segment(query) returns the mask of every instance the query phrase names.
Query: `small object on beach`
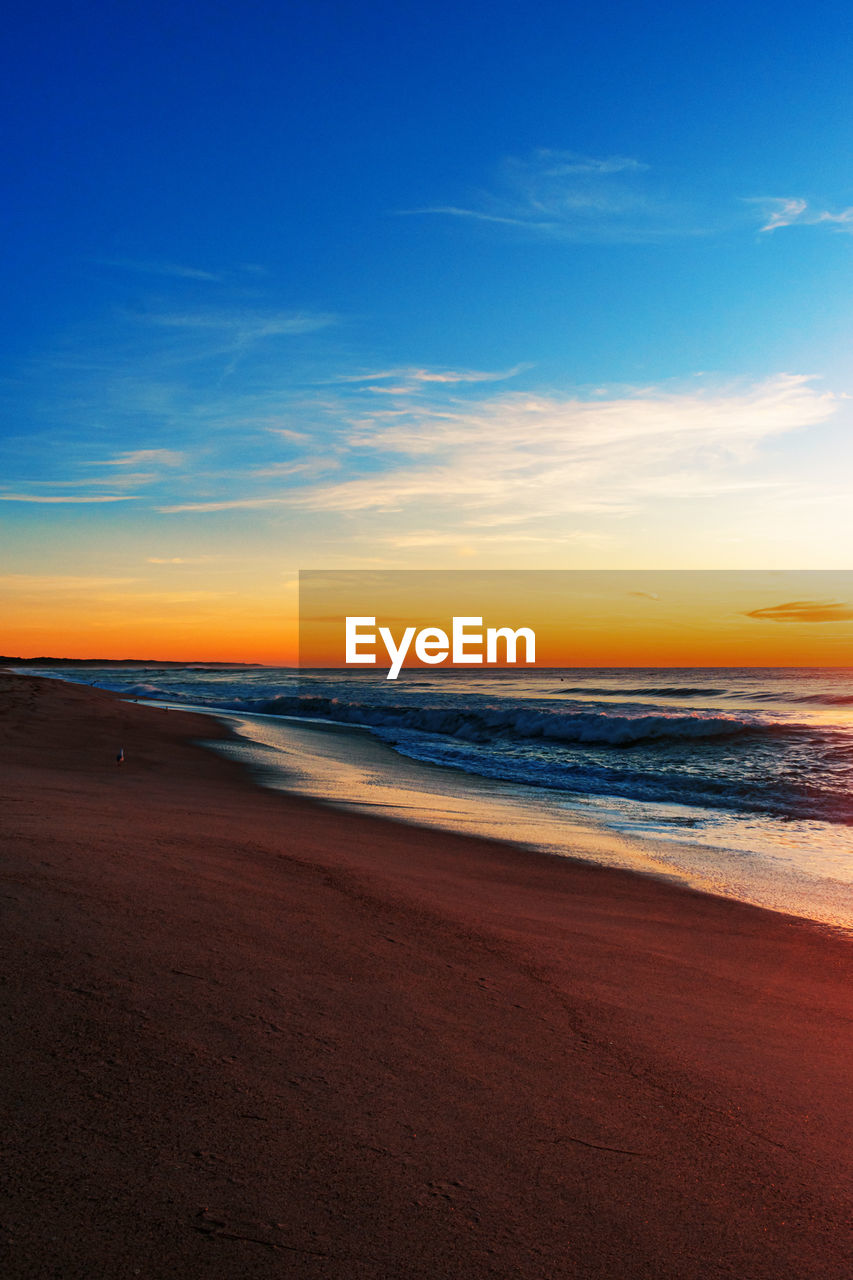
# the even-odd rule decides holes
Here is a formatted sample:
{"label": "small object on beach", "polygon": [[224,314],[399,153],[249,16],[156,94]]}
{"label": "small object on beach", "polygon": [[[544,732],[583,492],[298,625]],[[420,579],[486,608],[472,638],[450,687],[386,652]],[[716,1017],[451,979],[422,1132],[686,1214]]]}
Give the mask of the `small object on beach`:
{"label": "small object on beach", "polygon": [[116,757],[116,761],[117,765],[123,764],[125,759],[125,755],[123,747],[121,747],[118,752]]}

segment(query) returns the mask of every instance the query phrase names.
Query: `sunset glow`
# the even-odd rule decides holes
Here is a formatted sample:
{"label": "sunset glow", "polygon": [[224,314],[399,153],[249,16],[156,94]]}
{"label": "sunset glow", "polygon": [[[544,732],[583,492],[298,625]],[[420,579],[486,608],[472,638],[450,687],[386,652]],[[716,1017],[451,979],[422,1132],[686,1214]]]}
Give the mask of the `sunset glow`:
{"label": "sunset glow", "polygon": [[[849,341],[851,227],[842,103],[849,90],[837,9],[822,10],[805,39],[794,13],[762,5],[738,16],[736,56],[727,5],[680,16],[649,8],[609,16],[547,4],[519,47],[512,8],[490,6],[485,43],[479,9],[435,8],[430,19],[349,5],[208,13],[200,40],[192,15],[102,8],[15,16],[3,89],[21,133],[13,156],[3,351],[0,505],[5,652],[295,662],[296,580],[299,569],[846,569],[849,547],[848,478],[853,462]],[[637,642],[636,659],[835,661],[839,632],[752,626],[736,639]],[[574,660],[627,660],[624,643],[575,635]]]}

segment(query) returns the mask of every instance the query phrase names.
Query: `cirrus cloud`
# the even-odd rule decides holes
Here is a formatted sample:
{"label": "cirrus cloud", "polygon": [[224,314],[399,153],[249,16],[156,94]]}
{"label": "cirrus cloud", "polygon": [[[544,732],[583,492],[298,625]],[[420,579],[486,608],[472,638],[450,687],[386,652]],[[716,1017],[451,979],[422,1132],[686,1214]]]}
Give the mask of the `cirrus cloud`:
{"label": "cirrus cloud", "polygon": [[493,525],[566,512],[620,515],[667,498],[706,497],[759,488],[772,482],[737,473],[765,440],[826,421],[836,409],[836,397],[815,389],[808,377],[781,375],[751,387],[671,393],[655,388],[595,399],[507,393],[487,399],[430,406],[403,404],[391,418],[375,415],[353,420],[346,443],[351,471],[363,471],[347,479],[293,490],[289,500],[299,507],[328,512],[437,510]]}
{"label": "cirrus cloud", "polygon": [[490,188],[476,192],[464,203],[453,201],[396,211],[403,215],[434,215],[506,226],[547,240],[638,242],[674,235],[696,234],[699,228],[683,206],[662,195],[648,178],[649,166],[635,158],[622,156],[590,157],[568,150],[540,147],[525,156],[505,157]]}
{"label": "cirrus cloud", "polygon": [[14,492],[16,493],[0,493],[0,501],[39,504],[60,504],[109,503],[135,500],[138,495],[126,494],[94,494],[52,495]]}
{"label": "cirrus cloud", "polygon": [[756,197],[747,201],[758,206],[766,220],[760,229],[761,233],[772,232],[781,228],[793,226],[813,226],[824,225],[836,231],[853,233],[853,205],[834,213],[825,209],[813,208],[806,199],[798,197]]}

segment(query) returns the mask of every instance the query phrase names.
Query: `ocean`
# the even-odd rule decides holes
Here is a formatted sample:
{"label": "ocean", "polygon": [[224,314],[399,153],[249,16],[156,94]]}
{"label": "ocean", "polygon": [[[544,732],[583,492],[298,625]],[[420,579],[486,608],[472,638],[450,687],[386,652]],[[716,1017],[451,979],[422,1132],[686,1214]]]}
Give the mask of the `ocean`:
{"label": "ocean", "polygon": [[671,877],[688,884],[846,928],[853,928],[853,669],[614,669],[451,671],[404,670],[395,682],[364,672],[199,665],[190,667],[54,668],[49,674],[122,692],[128,697],[227,715],[238,740],[231,752],[243,757],[266,784],[300,790],[332,802],[452,828],[506,836],[550,853],[578,855]]}

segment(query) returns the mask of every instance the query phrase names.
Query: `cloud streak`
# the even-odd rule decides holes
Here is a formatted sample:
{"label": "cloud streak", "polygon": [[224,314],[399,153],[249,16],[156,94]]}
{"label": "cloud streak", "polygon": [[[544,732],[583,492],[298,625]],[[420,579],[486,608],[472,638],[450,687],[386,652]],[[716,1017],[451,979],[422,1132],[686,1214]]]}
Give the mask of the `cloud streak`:
{"label": "cloud streak", "polygon": [[344,514],[431,512],[457,528],[519,526],[551,517],[619,517],[635,513],[652,502],[715,499],[725,493],[742,494],[774,488],[773,480],[740,472],[764,441],[826,421],[837,408],[834,396],[817,391],[805,377],[784,375],[744,389],[696,390],[673,394],[656,389],[597,400],[503,393],[490,399],[428,407],[413,405],[388,419],[372,417],[353,421],[344,445],[350,478],[296,488],[283,500],[303,509]]}
{"label": "cloud streak", "polygon": [[844,602],[794,601],[768,607],[760,608],[746,612],[744,616],[759,620],[787,623],[818,623],[853,621],[853,609]]}
{"label": "cloud streak", "polygon": [[180,466],[184,461],[186,456],[183,452],[161,448],[145,448],[124,452],[116,455],[111,459],[98,462],[94,465],[114,467],[119,467],[160,465],[170,467]]}
{"label": "cloud streak", "polygon": [[102,266],[130,271],[146,275],[162,276],[181,280],[218,283],[224,279],[219,273],[174,263],[164,262],[149,262],[118,258],[112,259],[98,259]]}
{"label": "cloud streak", "polygon": [[765,221],[760,229],[760,233],[769,233],[785,227],[798,226],[826,226],[838,232],[853,233],[853,205],[836,213],[812,207],[806,199],[795,197],[754,197],[749,202],[758,206]]}
{"label": "cloud streak", "polygon": [[139,581],[133,577],[110,577],[67,575],[31,574],[16,574],[0,575],[0,589],[19,591],[45,592],[68,591],[74,592],[129,585]]}
{"label": "cloud streak", "polygon": [[537,239],[558,241],[630,243],[654,242],[674,237],[716,234],[744,226],[743,206],[752,206],[761,220],[760,233],[771,233],[790,226],[823,226],[838,232],[853,233],[853,205],[834,211],[798,195],[741,197],[736,202],[728,192],[712,196],[667,193],[648,165],[627,156],[592,157],[565,150],[538,148],[526,156],[505,156],[489,186],[473,191],[467,200],[449,199],[395,212],[402,216],[431,216],[504,227]]}
{"label": "cloud streak", "polygon": [[655,387],[592,398],[483,390],[474,398],[463,397],[456,385],[436,381],[431,399],[402,394],[389,412],[358,412],[359,398],[343,398],[329,407],[330,427],[305,451],[300,439],[283,442],[298,455],[245,466],[231,473],[205,479],[208,491],[160,501],[156,510],[167,515],[288,509],[314,513],[332,522],[376,517],[371,536],[382,542],[392,528],[400,546],[449,545],[451,538],[484,542],[505,540],[509,529],[518,543],[572,536],[669,504],[717,506],[728,496],[749,510],[761,494],[772,501],[790,500],[795,482],[775,479],[756,465],[764,445],[788,433],[816,427],[834,415],[839,401],[802,376],[781,375],[753,385],[714,388],[698,383],[678,392]]}
{"label": "cloud streak", "polygon": [[99,494],[51,495],[20,493],[0,493],[0,501],[40,504],[84,504],[121,502],[135,500],[139,495],[125,494]]}
{"label": "cloud streak", "polygon": [[507,157],[500,167],[493,188],[478,191],[468,203],[444,202],[396,212],[409,216],[431,215],[507,226],[543,239],[589,241],[637,242],[675,235],[696,234],[698,230],[685,210],[662,198],[648,178],[649,166],[633,158],[618,156],[595,158],[564,150],[538,148],[526,157]]}
{"label": "cloud streak", "polygon": [[444,384],[448,385],[490,383],[512,379],[522,372],[530,368],[531,364],[521,363],[506,370],[492,371],[468,370],[445,370],[420,367],[403,367],[367,373],[362,375],[349,375],[338,380],[339,383],[366,384],[393,380],[401,386],[389,389],[393,391],[405,390],[409,391],[425,384]]}
{"label": "cloud streak", "polygon": [[188,512],[200,513],[247,509],[258,509],[288,505],[288,496],[277,497],[259,497],[190,502],[161,506],[156,509],[160,512],[166,514],[174,514]]}
{"label": "cloud streak", "polygon": [[212,311],[185,311],[166,313],[150,313],[139,317],[151,326],[195,332],[213,332],[230,335],[241,343],[253,342],[264,338],[312,333],[335,324],[338,317],[328,313],[288,312],[266,312],[246,310]]}

